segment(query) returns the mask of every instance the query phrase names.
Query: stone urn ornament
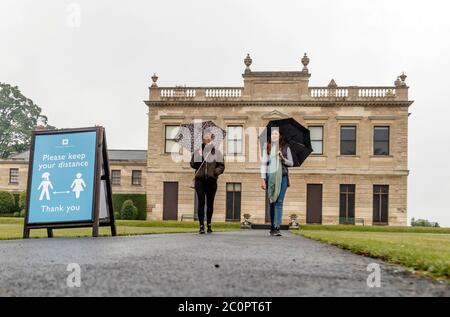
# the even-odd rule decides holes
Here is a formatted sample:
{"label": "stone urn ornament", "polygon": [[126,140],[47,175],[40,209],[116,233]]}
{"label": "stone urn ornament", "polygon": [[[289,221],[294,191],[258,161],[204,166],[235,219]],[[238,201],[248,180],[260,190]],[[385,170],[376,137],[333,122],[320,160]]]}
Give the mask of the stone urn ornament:
{"label": "stone urn ornament", "polygon": [[289,229],[296,229],[296,230],[300,229],[300,226],[298,222],[298,216],[295,214],[291,214],[290,216],[290,220]]}
{"label": "stone urn ornament", "polygon": [[247,213],[243,215],[244,219],[244,220],[241,224],[241,229],[251,229],[251,226],[252,224],[250,220],[251,216],[251,215]]}

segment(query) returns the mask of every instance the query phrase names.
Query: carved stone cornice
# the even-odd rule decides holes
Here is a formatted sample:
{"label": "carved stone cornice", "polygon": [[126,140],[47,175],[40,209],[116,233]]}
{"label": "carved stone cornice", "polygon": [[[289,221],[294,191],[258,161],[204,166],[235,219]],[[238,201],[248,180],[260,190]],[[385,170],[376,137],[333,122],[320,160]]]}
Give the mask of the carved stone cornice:
{"label": "carved stone cornice", "polygon": [[168,101],[144,101],[147,106],[152,107],[168,107],[172,106],[177,107],[215,107],[242,106],[240,107],[249,106],[257,107],[266,106],[281,107],[285,106],[302,107],[348,107],[352,106],[361,107],[408,107],[412,105],[413,101],[338,101],[283,101],[277,100],[269,101],[271,100],[257,101],[245,101],[241,100],[237,101],[195,101],[191,100],[175,101],[172,100]]}

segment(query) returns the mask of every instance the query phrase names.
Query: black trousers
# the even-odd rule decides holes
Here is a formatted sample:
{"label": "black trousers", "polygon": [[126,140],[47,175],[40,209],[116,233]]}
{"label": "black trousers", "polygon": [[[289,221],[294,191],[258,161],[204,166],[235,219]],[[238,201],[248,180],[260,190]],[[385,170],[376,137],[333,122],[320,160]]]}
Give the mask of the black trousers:
{"label": "black trousers", "polygon": [[207,224],[211,224],[211,221],[214,209],[214,202],[215,196],[217,189],[217,179],[213,178],[196,178],[195,183],[195,188],[197,196],[198,201],[197,210],[198,215],[198,219],[201,225],[204,223],[205,209],[206,205],[207,217]]}

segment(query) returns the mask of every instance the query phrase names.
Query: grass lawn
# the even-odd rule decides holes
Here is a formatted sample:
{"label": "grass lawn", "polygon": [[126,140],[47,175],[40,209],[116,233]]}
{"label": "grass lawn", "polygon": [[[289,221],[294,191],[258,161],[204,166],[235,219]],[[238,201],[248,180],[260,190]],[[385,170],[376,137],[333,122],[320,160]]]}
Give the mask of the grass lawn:
{"label": "grass lawn", "polygon": [[361,255],[377,258],[393,263],[402,265],[419,274],[445,280],[450,281],[450,228],[428,228],[406,227],[371,227],[349,226],[303,226],[301,230],[292,232],[308,238],[334,245]]}
{"label": "grass lawn", "polygon": [[[136,221],[116,220],[117,234],[122,236],[131,235],[153,234],[170,233],[186,233],[198,231],[198,222],[186,221],[181,222],[175,221]],[[23,219],[19,218],[0,218],[0,240],[17,239],[22,239],[23,233]],[[54,229],[54,237],[87,237],[92,236],[92,229],[88,228],[79,228],[75,229]],[[237,223],[213,223],[213,231],[226,231],[239,230],[241,224]],[[38,238],[47,237],[47,233],[45,229],[36,229],[31,231],[31,238]],[[110,228],[103,226],[100,230],[100,236],[110,236]]]}

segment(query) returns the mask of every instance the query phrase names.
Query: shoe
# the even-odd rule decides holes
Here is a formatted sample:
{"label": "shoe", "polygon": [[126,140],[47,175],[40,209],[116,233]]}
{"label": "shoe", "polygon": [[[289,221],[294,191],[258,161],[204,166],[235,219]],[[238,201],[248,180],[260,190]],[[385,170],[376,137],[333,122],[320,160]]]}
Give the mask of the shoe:
{"label": "shoe", "polygon": [[211,226],[211,224],[208,224],[207,227],[207,233],[212,233],[213,232]]}
{"label": "shoe", "polygon": [[281,232],[279,232],[281,231],[277,229],[276,231],[275,229],[275,234],[273,235],[278,236],[282,236]]}
{"label": "shoe", "polygon": [[200,227],[199,234],[205,234],[205,232],[204,225],[201,225]]}
{"label": "shoe", "polygon": [[275,236],[275,230],[271,229],[270,232],[270,236]]}

